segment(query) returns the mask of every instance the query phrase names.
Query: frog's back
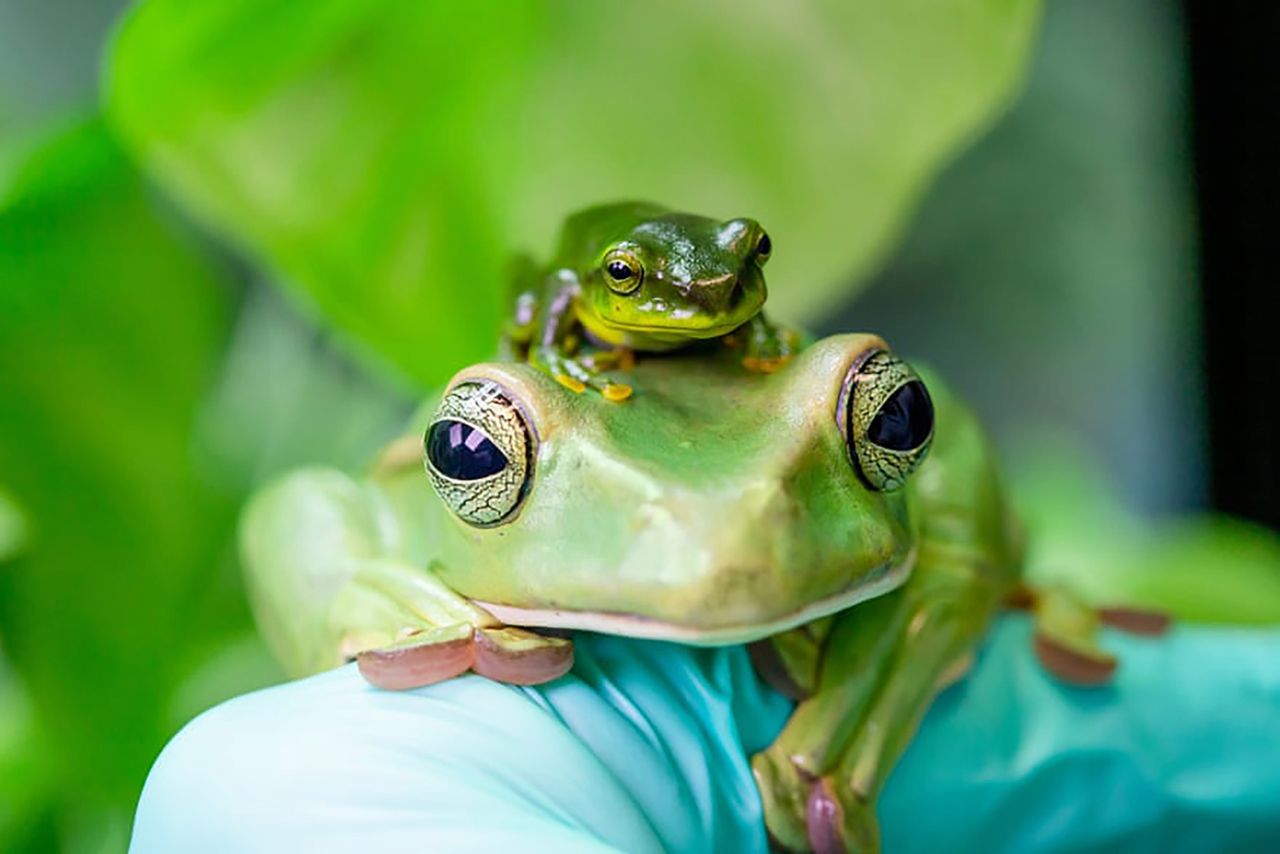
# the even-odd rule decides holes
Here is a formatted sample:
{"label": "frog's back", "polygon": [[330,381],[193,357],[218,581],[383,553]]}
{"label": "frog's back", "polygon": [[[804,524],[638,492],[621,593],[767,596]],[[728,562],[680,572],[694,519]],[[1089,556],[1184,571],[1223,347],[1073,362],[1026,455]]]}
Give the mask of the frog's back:
{"label": "frog's back", "polygon": [[598,205],[581,210],[567,218],[563,227],[559,246],[552,267],[556,269],[565,267],[573,269],[586,261],[594,259],[610,244],[644,222],[658,218],[670,213],[668,208],[653,203],[638,201],[627,201]]}

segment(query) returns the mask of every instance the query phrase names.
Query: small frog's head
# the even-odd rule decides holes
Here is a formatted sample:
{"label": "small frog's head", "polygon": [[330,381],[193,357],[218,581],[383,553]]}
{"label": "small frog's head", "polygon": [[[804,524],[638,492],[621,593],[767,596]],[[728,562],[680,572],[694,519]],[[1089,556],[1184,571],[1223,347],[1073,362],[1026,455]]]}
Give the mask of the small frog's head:
{"label": "small frog's head", "polygon": [[483,364],[456,376],[425,427],[427,472],[435,494],[420,480],[417,518],[429,518],[430,555],[441,580],[510,624],[585,629],[700,643],[749,641],[849,606],[900,584],[912,566],[914,537],[904,483],[928,450],[933,428],[933,408],[921,380],[874,335],[842,335],[820,340],[772,376],[745,372],[728,350],[712,356],[642,359],[630,376],[637,393],[624,406],[572,392],[525,364]]}
{"label": "small frog's head", "polygon": [[744,324],[759,312],[767,296],[762,269],[772,252],[771,240],[759,223],[749,218],[722,220],[674,212],[649,204],[623,203],[588,209],[568,219],[560,259],[579,281],[578,314],[587,329],[608,342],[622,341],[631,333],[658,340],[719,337]]}

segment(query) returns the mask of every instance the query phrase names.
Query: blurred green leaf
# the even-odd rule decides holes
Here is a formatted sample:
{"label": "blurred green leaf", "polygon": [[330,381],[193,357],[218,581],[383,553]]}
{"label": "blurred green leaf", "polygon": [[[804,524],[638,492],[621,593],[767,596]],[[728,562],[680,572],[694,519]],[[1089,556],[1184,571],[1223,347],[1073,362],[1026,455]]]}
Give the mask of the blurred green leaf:
{"label": "blurred green leaf", "polygon": [[192,4],[174,0],[144,0],[128,16],[114,46],[108,94],[112,117],[148,168],[190,209],[266,261],[338,327],[421,383],[440,382],[453,368],[489,355],[500,314],[504,258],[514,246],[545,253],[564,214],[586,203],[639,196],[714,214],[758,216],[770,227],[779,250],[770,270],[775,312],[794,319],[819,311],[877,258],[929,176],[1011,95],[1039,18],[1037,0],[915,0],[891,4],[826,0],[791,3],[507,3],[498,12],[445,2],[322,2]]}
{"label": "blurred green leaf", "polygon": [[43,757],[43,743],[39,735],[29,701],[11,670],[0,648],[0,852],[41,849],[48,840],[39,838],[49,834],[48,807],[50,789]]}
{"label": "blurred green leaf", "polygon": [[1127,510],[1103,473],[1104,468],[1067,443],[1047,441],[1033,450],[1023,452],[1015,478],[1017,505],[1025,517],[1029,534],[1028,577],[1035,583],[1063,582],[1095,603],[1141,606],[1162,610],[1182,620],[1219,623],[1280,624],[1280,533],[1225,516],[1176,516],[1158,520],[1145,519]]}
{"label": "blurred green leaf", "polygon": [[233,490],[246,492],[272,477],[298,466],[324,464],[355,472],[368,466],[385,443],[401,434],[417,399],[403,397],[396,389],[357,369],[328,336],[319,332],[285,304],[277,292],[263,285],[250,290],[238,315],[218,380],[204,408],[198,430],[201,447],[207,450],[209,477]]}
{"label": "blurred green leaf", "polygon": [[0,487],[0,565],[13,557],[25,546],[27,538],[27,524],[25,516],[12,498],[4,489]]}
{"label": "blurred green leaf", "polygon": [[248,620],[230,557],[236,497],[212,490],[196,473],[190,439],[202,396],[211,381],[228,329],[232,297],[200,254],[186,244],[157,212],[144,184],[100,125],[94,121],[60,134],[26,160],[0,203],[0,474],[29,517],[32,536],[20,560],[0,571],[0,632],[46,738],[53,778],[71,844],[99,844],[103,828],[121,834],[147,768],[173,726],[165,714],[171,693],[212,640],[245,630]]}

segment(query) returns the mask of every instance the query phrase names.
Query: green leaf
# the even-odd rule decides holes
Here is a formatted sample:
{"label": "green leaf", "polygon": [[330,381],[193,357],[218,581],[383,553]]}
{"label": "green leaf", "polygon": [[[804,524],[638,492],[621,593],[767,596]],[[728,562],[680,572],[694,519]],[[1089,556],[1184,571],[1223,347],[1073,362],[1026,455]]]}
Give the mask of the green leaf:
{"label": "green leaf", "polygon": [[0,851],[38,850],[42,847],[37,840],[42,831],[47,834],[50,789],[43,757],[43,746],[29,701],[11,670],[0,648]]}
{"label": "green leaf", "polygon": [[1017,503],[1028,528],[1028,578],[1038,584],[1064,583],[1094,604],[1148,607],[1166,612],[1181,620],[1216,623],[1280,625],[1280,533],[1236,519],[1208,514],[1150,519],[1129,512],[1109,485],[1101,467],[1064,442],[1047,441],[1031,451],[1024,450],[1015,479]]}
{"label": "green leaf", "polygon": [[145,771],[173,727],[165,712],[173,689],[190,670],[198,648],[246,627],[248,620],[230,557],[236,497],[215,491],[197,474],[191,441],[194,422],[227,334],[233,293],[154,208],[152,195],[99,123],[88,123],[55,137],[26,160],[0,204],[0,475],[30,520],[30,539],[18,561],[0,568],[0,633],[46,739],[56,793],[68,810],[64,824],[89,840],[103,827],[124,828]]}
{"label": "green leaf", "polygon": [[12,497],[8,495],[4,489],[0,487],[0,564],[11,559],[21,551],[27,541],[27,523],[24,515]]}
{"label": "green leaf", "polygon": [[795,320],[820,312],[879,256],[932,172],[1006,101],[1018,80],[1039,14],[1036,0],[914,0],[892,4],[822,0],[786,4],[517,2],[487,12],[455,3],[323,0],[269,4],[238,0],[215,4],[144,0],[127,18],[114,45],[108,93],[110,113],[141,160],[182,203],[269,264],[334,324],[423,384],[441,380],[455,367],[489,355],[502,309],[502,272],[507,252],[518,247],[546,254],[564,214],[587,203],[639,196],[712,214],[758,216],[771,230],[778,250],[770,270],[775,314]]}

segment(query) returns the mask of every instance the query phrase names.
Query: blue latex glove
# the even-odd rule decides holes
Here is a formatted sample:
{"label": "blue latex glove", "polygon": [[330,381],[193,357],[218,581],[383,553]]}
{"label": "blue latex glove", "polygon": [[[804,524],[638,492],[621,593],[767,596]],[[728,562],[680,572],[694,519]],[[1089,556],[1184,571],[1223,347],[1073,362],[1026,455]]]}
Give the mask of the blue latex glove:
{"label": "blue latex glove", "polygon": [[[538,689],[515,689],[470,676],[402,694],[370,689],[352,666],[243,697],[203,714],[169,743],[147,781],[134,828],[133,851],[398,851],[499,849],[563,851],[763,851],[767,846],[747,757],[770,742],[788,716],[789,704],[756,681],[743,648],[713,650],[586,635],[578,640],[574,674]],[[887,786],[879,807],[886,851],[1115,849],[1142,851],[1274,849],[1280,834],[1280,630],[1180,628],[1164,639],[1106,638],[1123,662],[1114,688],[1069,690],[1047,680],[1031,656],[1026,619],[1012,615],[999,623],[969,679],[940,696]]]}

